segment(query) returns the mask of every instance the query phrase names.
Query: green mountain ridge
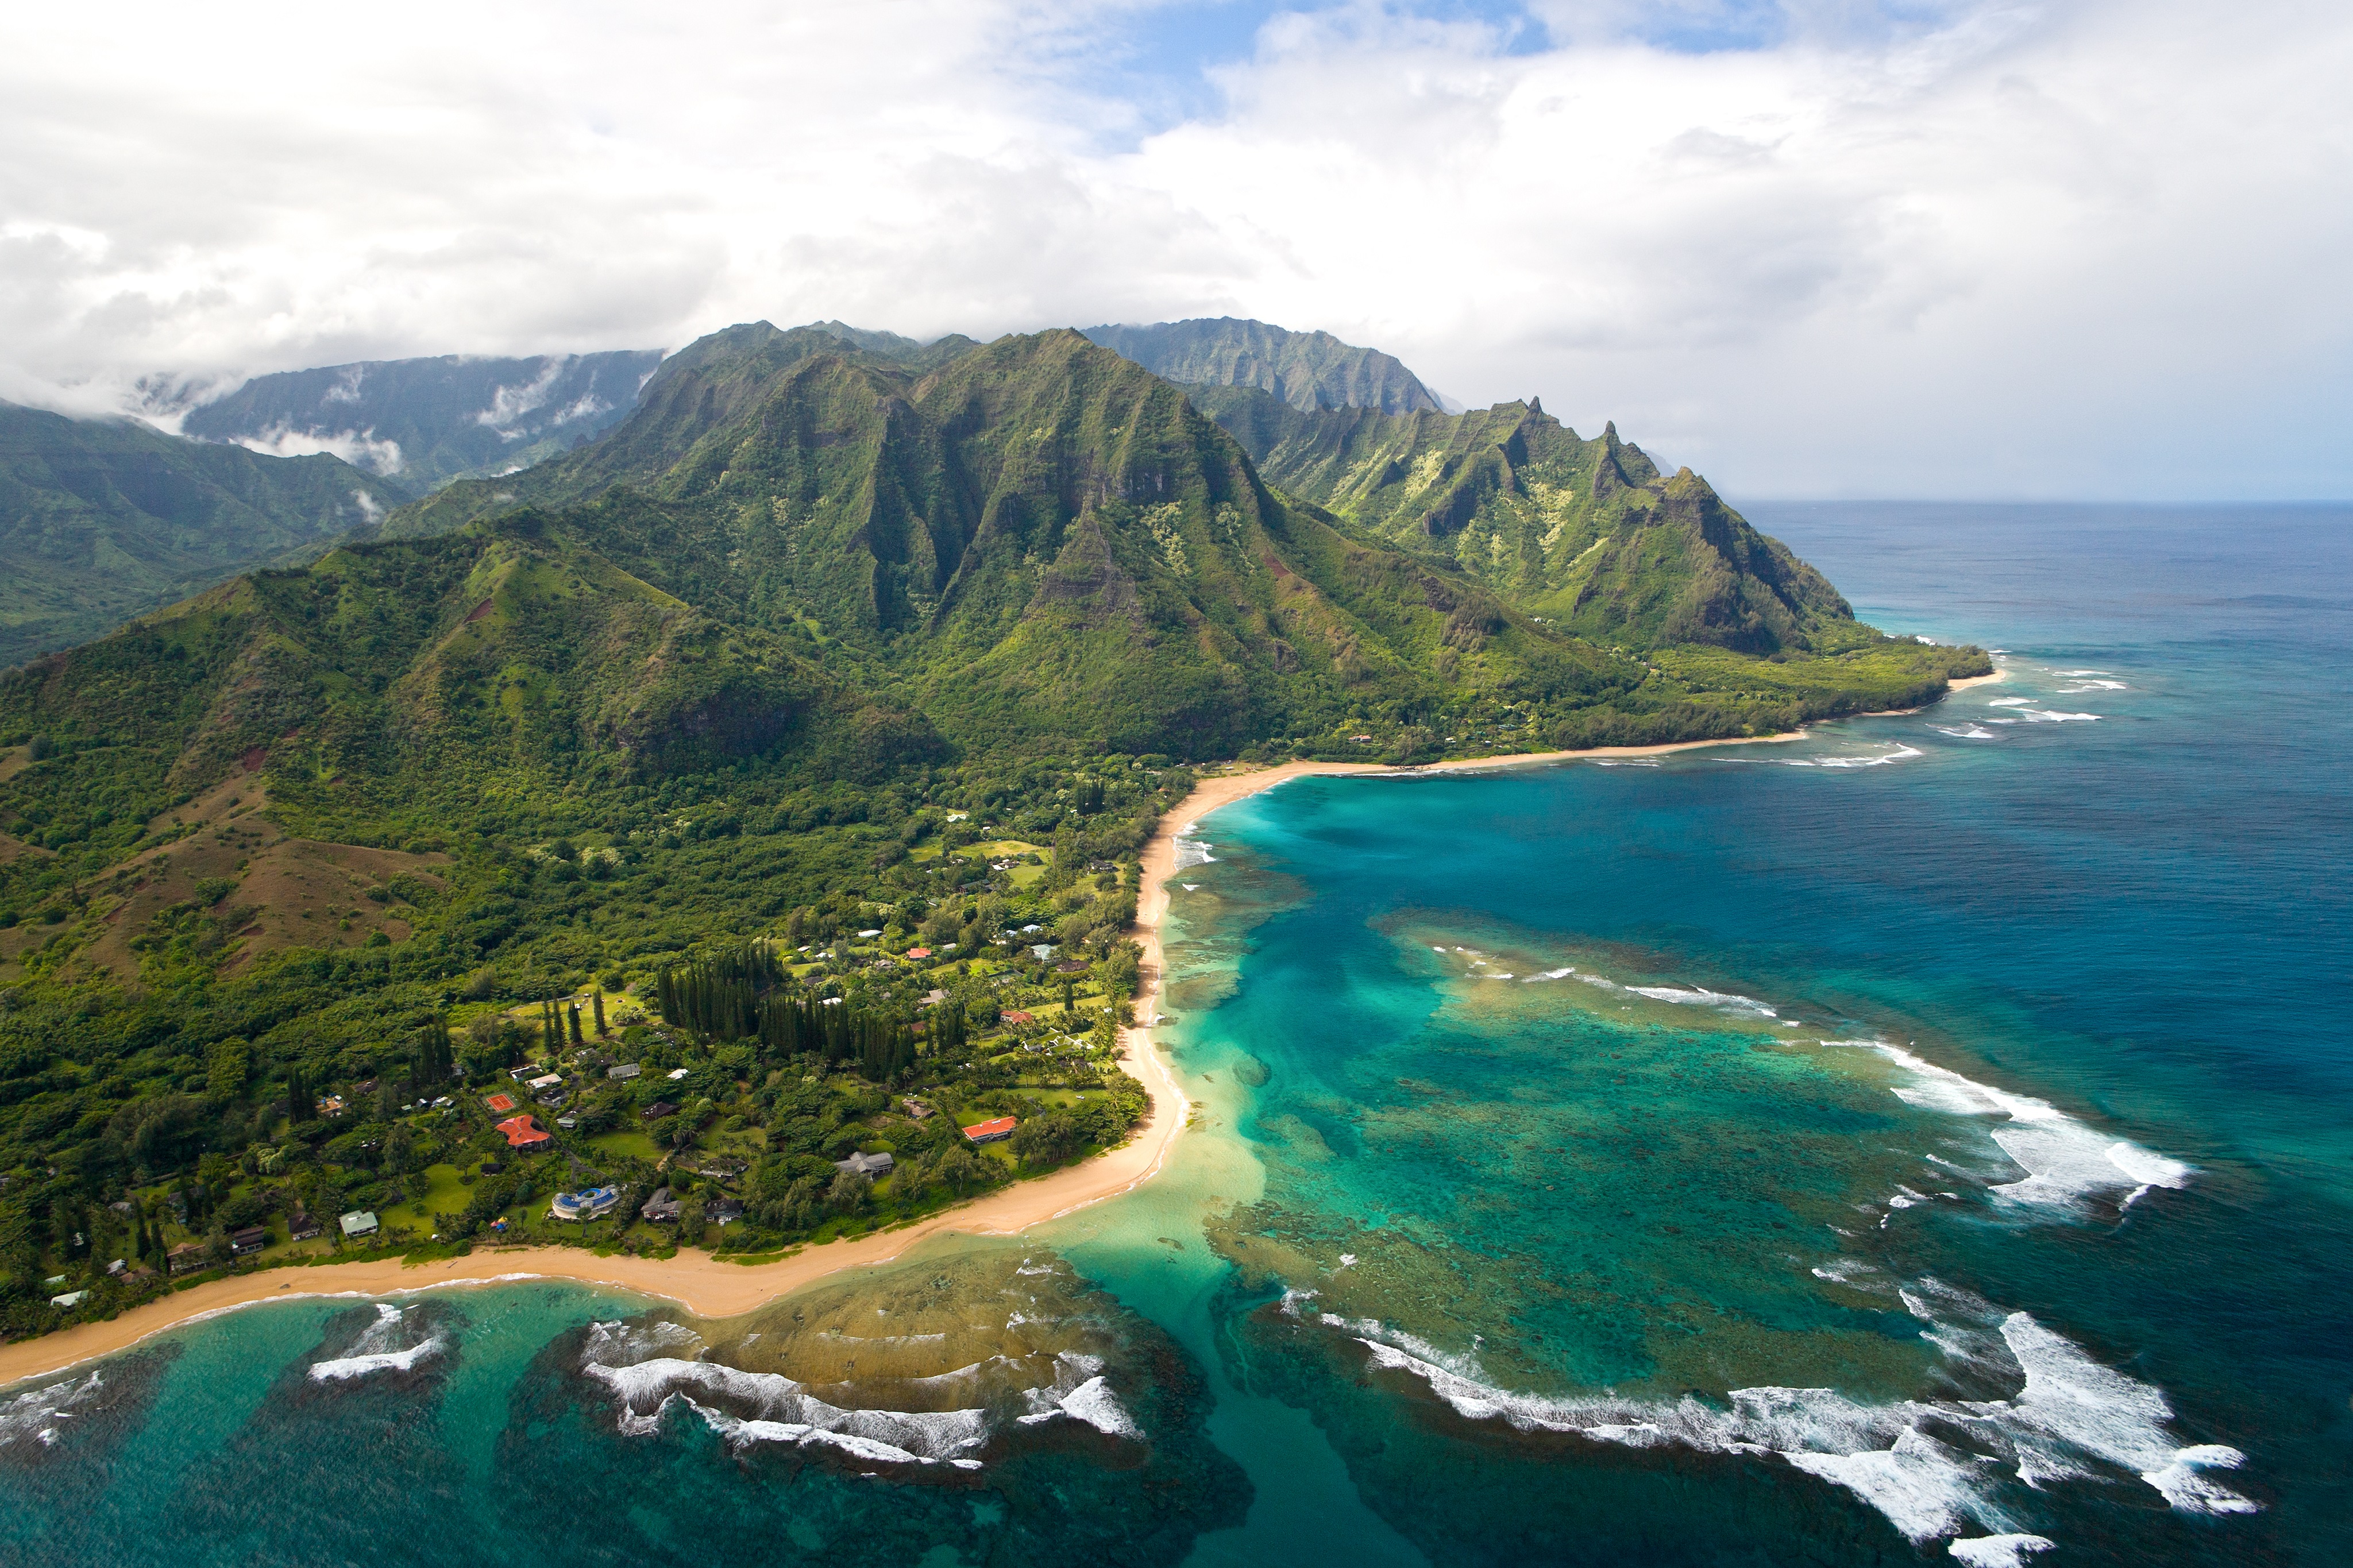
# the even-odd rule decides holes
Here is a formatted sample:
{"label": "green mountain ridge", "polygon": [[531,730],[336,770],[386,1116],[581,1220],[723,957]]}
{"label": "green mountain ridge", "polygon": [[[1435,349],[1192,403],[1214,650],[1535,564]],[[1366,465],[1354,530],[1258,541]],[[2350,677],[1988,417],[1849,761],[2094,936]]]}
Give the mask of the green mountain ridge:
{"label": "green mountain ridge", "polygon": [[1256,320],[1217,318],[1140,325],[1104,325],[1084,329],[1084,335],[1168,380],[1193,384],[1254,388],[1302,412],[1364,406],[1386,413],[1443,412],[1440,401],[1398,360],[1379,351],[1348,344],[1324,331],[1296,332]]}
{"label": "green mountain ridge", "polygon": [[407,499],[406,493],[327,454],[286,459],[174,438],[131,420],[84,420],[0,403],[0,668],[98,636],[127,619],[257,565],[322,548],[336,537],[369,527]]}
{"label": "green mountain ridge", "polygon": [[1271,483],[1324,506],[1373,536],[1440,558],[1554,626],[1610,643],[1706,645],[1757,656],[1811,651],[1820,638],[1841,639],[1852,623],[1852,608],[1821,574],[1748,524],[1688,468],[1668,477],[1610,425],[1599,438],[1582,438],[1530,401],[1451,416],[1427,411],[1395,416],[1363,408],[1303,412],[1249,388],[1201,388],[1194,399],[1242,444]]}

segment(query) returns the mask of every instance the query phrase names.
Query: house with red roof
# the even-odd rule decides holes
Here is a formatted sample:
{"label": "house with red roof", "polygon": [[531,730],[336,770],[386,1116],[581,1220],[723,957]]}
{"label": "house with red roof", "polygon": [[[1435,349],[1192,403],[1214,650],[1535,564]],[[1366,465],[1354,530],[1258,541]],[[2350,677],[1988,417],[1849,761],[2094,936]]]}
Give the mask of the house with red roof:
{"label": "house with red roof", "polygon": [[552,1142],[552,1135],[536,1126],[533,1117],[528,1113],[512,1117],[495,1125],[496,1130],[505,1135],[511,1146],[519,1150],[541,1147]]}
{"label": "house with red roof", "polygon": [[963,1135],[970,1142],[976,1144],[1001,1140],[1009,1136],[1018,1124],[1016,1118],[1008,1116],[962,1128]]}

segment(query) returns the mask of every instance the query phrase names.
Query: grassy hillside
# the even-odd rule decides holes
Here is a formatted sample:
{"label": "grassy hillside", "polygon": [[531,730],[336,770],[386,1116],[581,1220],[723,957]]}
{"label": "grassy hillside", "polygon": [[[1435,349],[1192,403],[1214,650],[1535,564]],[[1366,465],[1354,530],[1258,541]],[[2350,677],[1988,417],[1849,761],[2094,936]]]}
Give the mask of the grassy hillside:
{"label": "grassy hillside", "polygon": [[406,499],[405,493],[330,456],[282,458],[173,438],[132,421],[80,420],[0,403],[0,667],[89,639],[128,619],[237,573],[323,543],[380,519]]}

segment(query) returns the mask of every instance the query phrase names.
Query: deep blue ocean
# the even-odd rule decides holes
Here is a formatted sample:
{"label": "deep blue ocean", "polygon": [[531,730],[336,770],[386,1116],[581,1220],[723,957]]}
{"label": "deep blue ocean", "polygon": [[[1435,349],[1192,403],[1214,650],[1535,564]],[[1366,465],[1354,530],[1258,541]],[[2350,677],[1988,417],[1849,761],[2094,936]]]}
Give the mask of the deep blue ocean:
{"label": "deep blue ocean", "polygon": [[490,1287],[396,1303],[289,1302],[186,1328],[113,1362],[0,1394],[0,1561],[149,1563],[1184,1562],[2333,1563],[2353,1560],[2353,956],[2344,875],[2353,847],[2353,509],[1854,505],[1751,508],[1885,629],[1998,648],[2003,676],[1922,711],[1824,725],[1802,740],[1469,774],[1297,780],[1195,824],[1175,900],[1164,1037],[1198,1110],[1164,1179],[1018,1242],[953,1243],[726,1324],[696,1323],[642,1301],[547,1284]]}

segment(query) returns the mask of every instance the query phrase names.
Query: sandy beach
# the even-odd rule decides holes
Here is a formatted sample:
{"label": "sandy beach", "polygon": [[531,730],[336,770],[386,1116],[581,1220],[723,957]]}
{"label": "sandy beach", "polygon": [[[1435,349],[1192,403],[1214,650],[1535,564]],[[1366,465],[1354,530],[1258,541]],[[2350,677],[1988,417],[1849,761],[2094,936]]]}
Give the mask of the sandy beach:
{"label": "sandy beach", "polygon": [[[892,1262],[918,1243],[944,1235],[1009,1236],[1130,1191],[1162,1170],[1191,1109],[1150,1035],[1164,984],[1161,937],[1179,835],[1222,807],[1301,776],[1477,771],[1592,758],[1651,756],[1709,746],[1786,742],[1804,738],[1803,730],[1769,736],[1503,755],[1440,763],[1407,770],[1375,763],[1304,762],[1206,777],[1163,821],[1143,853],[1136,923],[1130,934],[1143,949],[1136,1025],[1123,1032],[1123,1063],[1149,1090],[1152,1102],[1145,1122],[1127,1143],[1079,1165],[1002,1190],[901,1228],[801,1250],[774,1262],[748,1267],[686,1248],[671,1258],[657,1259],[564,1247],[479,1248],[464,1258],[409,1264],[391,1256],[343,1264],[281,1268],[206,1282],[109,1320],[0,1347],[0,1387],[111,1354],[181,1323],[261,1301],[311,1296],[375,1296],[542,1277],[600,1284],[672,1301],[701,1317],[739,1315],[833,1273]],[[1952,682],[1954,689],[2001,679],[1998,672]]]}

